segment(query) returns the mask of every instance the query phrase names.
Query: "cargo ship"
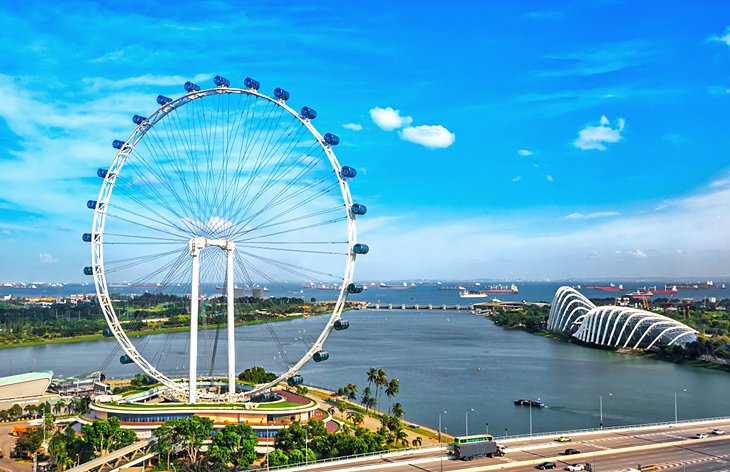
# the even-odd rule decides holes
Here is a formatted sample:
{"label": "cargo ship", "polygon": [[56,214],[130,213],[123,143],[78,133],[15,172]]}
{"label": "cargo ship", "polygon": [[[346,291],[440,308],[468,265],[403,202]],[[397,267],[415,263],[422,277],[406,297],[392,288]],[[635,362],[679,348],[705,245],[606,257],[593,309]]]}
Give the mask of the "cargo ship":
{"label": "cargo ship", "polygon": [[589,289],[603,291],[610,291],[612,292],[619,291],[623,290],[623,286],[624,285],[620,284],[616,286],[612,283],[611,283],[607,286],[588,285],[584,286],[584,289]]}
{"label": "cargo ship", "polygon": [[542,408],[546,406],[540,399],[536,400],[527,399],[519,399],[514,401],[514,405],[521,406],[529,406],[533,407]]}
{"label": "cargo ship", "polygon": [[494,285],[484,288],[480,290],[472,290],[462,289],[459,295],[462,298],[481,298],[490,296],[492,294],[502,293],[503,294],[515,294],[519,292],[518,288],[515,284],[507,285],[500,285]]}
{"label": "cargo ship", "polygon": [[415,288],[415,284],[410,285],[405,282],[404,281],[402,285],[393,285],[382,283],[379,284],[379,288],[384,289],[406,289]]}
{"label": "cargo ship", "polygon": [[709,280],[704,282],[690,283],[677,283],[669,284],[665,285],[665,289],[669,289],[674,288],[677,290],[704,290],[725,289],[727,285],[723,283],[716,286],[712,280]]}

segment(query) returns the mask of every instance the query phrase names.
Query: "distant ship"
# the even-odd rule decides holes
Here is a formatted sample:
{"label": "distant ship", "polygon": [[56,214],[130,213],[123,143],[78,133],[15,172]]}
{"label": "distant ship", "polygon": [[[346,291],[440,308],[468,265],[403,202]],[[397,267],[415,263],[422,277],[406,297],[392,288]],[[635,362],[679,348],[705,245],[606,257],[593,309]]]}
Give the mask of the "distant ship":
{"label": "distant ship", "polygon": [[503,285],[499,284],[497,285],[493,285],[480,290],[475,291],[463,289],[462,290],[459,295],[462,298],[481,298],[488,297],[492,294],[499,293],[506,293],[508,294],[513,293],[515,294],[519,292],[518,288],[515,284],[507,285]]}
{"label": "distant ship", "polygon": [[462,291],[466,289],[463,286],[459,285],[440,285],[438,288],[438,290],[458,290]]}
{"label": "distant ship", "polygon": [[611,283],[607,286],[588,285],[584,286],[584,289],[589,289],[603,291],[613,291],[611,292],[619,291],[623,290],[623,285],[619,283],[618,287],[616,286],[612,283]]}
{"label": "distant ship", "polygon": [[678,283],[665,285],[665,289],[671,288],[675,288],[677,290],[702,290],[725,289],[727,285],[723,283],[716,286],[712,280],[709,280],[705,282],[691,283]]}
{"label": "distant ship", "polygon": [[384,289],[406,289],[415,288],[415,284],[410,285],[405,282],[404,281],[402,285],[393,285],[382,283],[379,284],[379,288]]}
{"label": "distant ship", "polygon": [[514,405],[521,406],[529,406],[533,407],[542,408],[546,406],[541,400],[521,399],[519,399],[514,401]]}

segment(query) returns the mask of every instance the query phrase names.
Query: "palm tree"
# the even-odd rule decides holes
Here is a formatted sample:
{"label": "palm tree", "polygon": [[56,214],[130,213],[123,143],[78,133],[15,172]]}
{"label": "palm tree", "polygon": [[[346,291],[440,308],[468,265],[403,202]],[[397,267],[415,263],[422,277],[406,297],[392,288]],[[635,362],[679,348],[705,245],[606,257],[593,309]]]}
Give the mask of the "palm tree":
{"label": "palm tree", "polygon": [[392,378],[388,384],[387,384],[385,389],[385,393],[388,398],[388,410],[390,410],[390,398],[396,396],[399,392],[399,378]]}
{"label": "palm tree", "polygon": [[378,406],[378,410],[380,409],[379,404],[380,398],[381,398],[380,394],[381,388],[385,386],[388,381],[386,373],[383,369],[378,369],[377,373],[376,384],[377,388],[376,393],[376,402]]}
{"label": "palm tree", "polygon": [[373,367],[369,369],[367,373],[368,385],[369,387],[372,383],[376,382],[378,374],[378,370],[374,367]]}
{"label": "palm tree", "polygon": [[420,437],[416,437],[416,438],[412,440],[412,443],[413,447],[418,447],[422,445],[422,438]]}
{"label": "palm tree", "polygon": [[392,410],[392,414],[394,417],[399,419],[403,417],[404,412],[401,404],[397,402],[393,405]]}
{"label": "palm tree", "polygon": [[345,393],[348,400],[353,401],[356,399],[356,393],[358,392],[358,388],[356,384],[348,383],[346,387],[345,388]]}
{"label": "palm tree", "polygon": [[375,409],[376,407],[376,399],[373,397],[369,397],[365,405],[366,407],[366,412],[367,410],[368,409]]}
{"label": "palm tree", "polygon": [[407,447],[409,443],[407,434],[405,430],[403,428],[399,427],[393,432],[396,444],[399,443],[404,446]]}
{"label": "palm tree", "polygon": [[361,399],[361,403],[365,406],[366,406],[366,412],[367,410],[367,405],[368,401],[370,398],[371,394],[371,390],[369,386],[363,390]]}

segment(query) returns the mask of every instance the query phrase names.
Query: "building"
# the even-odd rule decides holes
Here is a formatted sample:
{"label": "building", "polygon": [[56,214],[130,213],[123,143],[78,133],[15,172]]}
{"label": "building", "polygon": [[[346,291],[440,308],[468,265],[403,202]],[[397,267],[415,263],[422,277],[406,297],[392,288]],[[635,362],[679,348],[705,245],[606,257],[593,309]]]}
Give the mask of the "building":
{"label": "building", "polygon": [[45,393],[52,380],[53,371],[43,371],[41,372],[32,372],[4,377],[0,377],[0,410],[6,410],[17,404],[22,407],[29,405],[35,405],[43,403],[51,399],[57,398],[57,395],[49,395]]}

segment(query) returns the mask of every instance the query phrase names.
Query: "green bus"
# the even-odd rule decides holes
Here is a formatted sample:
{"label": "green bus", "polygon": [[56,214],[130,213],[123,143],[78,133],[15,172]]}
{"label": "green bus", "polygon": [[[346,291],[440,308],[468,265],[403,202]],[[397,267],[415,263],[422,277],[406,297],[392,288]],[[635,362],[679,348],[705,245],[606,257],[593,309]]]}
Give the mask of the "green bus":
{"label": "green bus", "polygon": [[474,435],[466,436],[454,437],[454,445],[458,445],[470,443],[486,442],[494,440],[492,436],[488,434],[481,434],[479,435]]}

